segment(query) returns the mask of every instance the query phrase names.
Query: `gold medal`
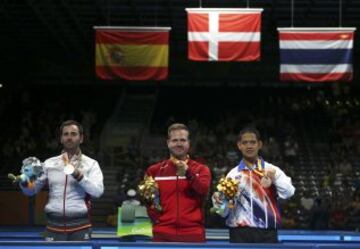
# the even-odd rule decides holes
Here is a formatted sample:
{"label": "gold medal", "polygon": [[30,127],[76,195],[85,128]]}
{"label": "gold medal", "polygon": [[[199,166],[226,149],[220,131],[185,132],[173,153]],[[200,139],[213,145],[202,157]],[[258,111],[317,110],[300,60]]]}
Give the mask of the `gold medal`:
{"label": "gold medal", "polygon": [[177,168],[177,176],[185,176],[186,172],[185,167],[186,166],[182,164],[184,164],[188,165],[187,164],[189,160],[189,155],[187,155],[185,160],[179,160],[173,156],[171,155],[170,159],[174,164]]}
{"label": "gold medal", "polygon": [[177,175],[180,176],[185,176],[186,171],[184,166],[180,165],[182,166],[177,166]]}

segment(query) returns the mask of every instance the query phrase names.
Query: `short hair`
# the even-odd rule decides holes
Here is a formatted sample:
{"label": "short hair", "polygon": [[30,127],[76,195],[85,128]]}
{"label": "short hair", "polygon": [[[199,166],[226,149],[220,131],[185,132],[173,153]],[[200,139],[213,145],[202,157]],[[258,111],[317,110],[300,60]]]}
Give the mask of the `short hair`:
{"label": "short hair", "polygon": [[262,139],[261,138],[259,130],[258,131],[255,127],[250,126],[243,128],[239,133],[238,137],[238,141],[241,141],[242,137],[245,133],[250,133],[255,134],[256,138],[258,141]]}
{"label": "short hair", "polygon": [[188,138],[190,137],[190,133],[189,129],[185,124],[179,123],[175,123],[171,125],[168,128],[168,138],[170,138],[170,134],[172,131],[179,130],[185,130],[187,131],[189,135],[188,134]]}
{"label": "short hair", "polygon": [[83,135],[83,126],[78,122],[74,120],[67,120],[63,122],[60,126],[60,135],[61,137],[64,127],[67,126],[74,125],[78,127],[79,133],[81,135]]}

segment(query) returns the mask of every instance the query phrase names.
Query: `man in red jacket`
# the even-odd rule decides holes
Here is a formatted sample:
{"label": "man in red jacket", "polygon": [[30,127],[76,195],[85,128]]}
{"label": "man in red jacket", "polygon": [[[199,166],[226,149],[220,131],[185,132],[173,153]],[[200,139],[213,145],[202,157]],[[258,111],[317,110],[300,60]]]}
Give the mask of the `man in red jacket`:
{"label": "man in red jacket", "polygon": [[146,209],[153,223],[153,241],[178,242],[205,242],[204,214],[202,208],[210,186],[211,178],[211,174],[208,167],[189,158],[188,152],[190,147],[189,130],[186,125],[177,123],[169,126],[167,143],[169,150],[170,158],[150,166],[146,171],[146,175],[154,177],[159,189],[160,203],[162,210],[158,211],[150,206]]}

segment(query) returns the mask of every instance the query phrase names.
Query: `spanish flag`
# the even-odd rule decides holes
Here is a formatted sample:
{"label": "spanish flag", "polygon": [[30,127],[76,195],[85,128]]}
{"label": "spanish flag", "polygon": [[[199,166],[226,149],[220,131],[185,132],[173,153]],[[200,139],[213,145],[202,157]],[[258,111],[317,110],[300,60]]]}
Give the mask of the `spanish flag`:
{"label": "spanish flag", "polygon": [[96,73],[99,78],[107,80],[112,80],[118,78],[129,80],[165,80],[168,76],[169,34],[170,28],[166,27],[95,27],[96,33]]}

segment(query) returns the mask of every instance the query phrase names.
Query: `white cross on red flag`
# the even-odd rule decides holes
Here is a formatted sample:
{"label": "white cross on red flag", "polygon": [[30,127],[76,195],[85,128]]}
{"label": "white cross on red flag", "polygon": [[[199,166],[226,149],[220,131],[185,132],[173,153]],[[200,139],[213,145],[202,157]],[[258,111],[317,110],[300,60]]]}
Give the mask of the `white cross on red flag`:
{"label": "white cross on red flag", "polygon": [[260,60],[260,45],[261,23],[261,13],[263,9],[243,9],[237,8],[233,9],[217,8],[190,8],[186,9],[188,16],[188,56],[190,60],[199,61],[256,61]]}

